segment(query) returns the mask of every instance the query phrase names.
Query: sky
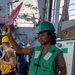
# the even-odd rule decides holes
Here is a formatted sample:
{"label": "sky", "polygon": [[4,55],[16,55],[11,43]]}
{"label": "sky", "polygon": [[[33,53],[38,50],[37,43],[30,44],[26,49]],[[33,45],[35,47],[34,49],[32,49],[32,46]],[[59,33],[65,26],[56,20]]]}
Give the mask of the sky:
{"label": "sky", "polygon": [[70,19],[75,19],[75,0],[70,0],[69,12],[69,19],[72,20]]}

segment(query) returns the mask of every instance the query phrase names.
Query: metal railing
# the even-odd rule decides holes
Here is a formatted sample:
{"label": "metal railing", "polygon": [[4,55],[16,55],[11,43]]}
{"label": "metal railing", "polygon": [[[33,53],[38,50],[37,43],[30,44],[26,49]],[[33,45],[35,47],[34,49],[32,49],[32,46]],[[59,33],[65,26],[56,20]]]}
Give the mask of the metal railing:
{"label": "metal railing", "polygon": [[[68,10],[68,14],[69,20],[74,19],[75,19],[75,10],[74,6],[75,8],[75,3],[70,3],[72,4],[68,4],[70,5],[66,7]],[[52,9],[52,13],[53,12],[57,9]],[[61,16],[63,15],[59,13],[60,17]],[[59,8],[62,9],[63,9],[63,5],[62,7]],[[54,15],[50,16],[53,17],[53,16]],[[72,7],[73,5],[73,9]],[[70,9],[70,7],[71,7],[71,8]]]}
{"label": "metal railing", "polygon": [[[75,18],[75,8],[73,8],[68,10],[69,13],[69,18],[71,18],[72,19],[71,17],[73,16],[73,19]],[[75,3],[73,3],[69,5],[69,8],[70,8],[70,6],[73,6],[74,7],[75,6]],[[71,16],[70,13],[71,13]],[[71,12],[72,12],[72,13]]]}

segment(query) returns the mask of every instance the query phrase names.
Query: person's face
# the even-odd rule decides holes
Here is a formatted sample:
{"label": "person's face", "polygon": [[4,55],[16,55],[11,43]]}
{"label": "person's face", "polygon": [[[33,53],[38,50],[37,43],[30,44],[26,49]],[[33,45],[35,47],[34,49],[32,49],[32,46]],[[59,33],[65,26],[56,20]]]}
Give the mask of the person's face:
{"label": "person's face", "polygon": [[50,35],[49,37],[48,32],[41,32],[43,33],[39,33],[38,36],[38,41],[39,41],[41,45],[45,45],[49,43],[50,43]]}
{"label": "person's face", "polygon": [[3,49],[6,49],[6,43],[2,43],[3,47]]}
{"label": "person's face", "polygon": [[5,49],[10,45],[6,43],[2,43],[3,47],[3,49]]}

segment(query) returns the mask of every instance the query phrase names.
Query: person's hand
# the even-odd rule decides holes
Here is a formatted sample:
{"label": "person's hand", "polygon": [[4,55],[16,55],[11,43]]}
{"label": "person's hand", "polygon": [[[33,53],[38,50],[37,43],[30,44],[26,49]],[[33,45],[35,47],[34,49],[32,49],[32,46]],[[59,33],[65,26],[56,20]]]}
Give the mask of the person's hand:
{"label": "person's hand", "polygon": [[3,59],[0,58],[0,63],[3,63]]}
{"label": "person's hand", "polygon": [[11,34],[10,27],[8,25],[4,25],[2,29],[2,30],[6,32],[4,33],[8,36],[12,35]]}

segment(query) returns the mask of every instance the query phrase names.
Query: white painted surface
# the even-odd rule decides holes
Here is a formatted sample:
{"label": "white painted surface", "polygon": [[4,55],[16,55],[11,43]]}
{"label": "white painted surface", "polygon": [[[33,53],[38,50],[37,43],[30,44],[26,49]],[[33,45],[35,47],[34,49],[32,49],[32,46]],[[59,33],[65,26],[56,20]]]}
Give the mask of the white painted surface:
{"label": "white painted surface", "polygon": [[[75,42],[74,40],[67,40],[63,41],[60,41],[56,42],[62,44],[62,48],[61,46],[60,49],[64,48],[68,48],[68,53],[64,53],[64,57],[66,62],[67,70],[67,75],[75,75],[75,65],[74,67],[75,63],[74,64],[75,59],[74,61],[75,51],[74,52],[75,48],[74,47],[75,47],[75,46],[74,46]],[[69,44],[67,44],[68,42]],[[70,42],[71,42],[72,43],[70,43]]]}
{"label": "white painted surface", "polygon": [[68,20],[70,21],[65,21],[61,23],[62,27],[61,25],[61,30],[64,30],[75,25],[75,20]]}

